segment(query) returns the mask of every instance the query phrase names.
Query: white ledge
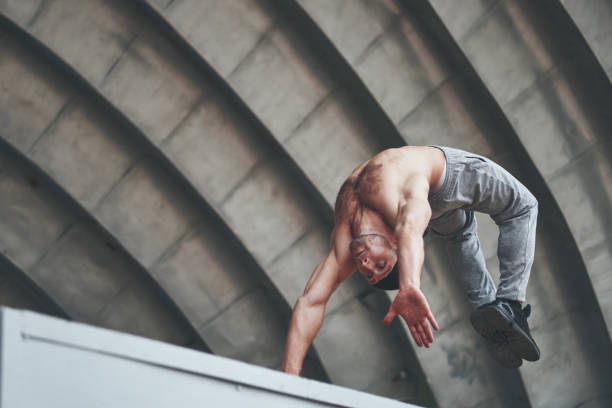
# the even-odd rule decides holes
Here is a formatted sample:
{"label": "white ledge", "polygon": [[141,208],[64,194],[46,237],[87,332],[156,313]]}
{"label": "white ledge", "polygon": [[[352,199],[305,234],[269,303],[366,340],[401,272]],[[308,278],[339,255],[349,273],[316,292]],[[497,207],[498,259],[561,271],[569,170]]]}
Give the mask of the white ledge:
{"label": "white ledge", "polygon": [[1,321],[0,350],[0,406],[4,408],[31,407],[145,407],[149,408],[162,407],[300,407],[403,408],[415,406],[361,392],[289,375],[276,371],[136,336],[68,321],[31,312],[2,308],[0,312]]}

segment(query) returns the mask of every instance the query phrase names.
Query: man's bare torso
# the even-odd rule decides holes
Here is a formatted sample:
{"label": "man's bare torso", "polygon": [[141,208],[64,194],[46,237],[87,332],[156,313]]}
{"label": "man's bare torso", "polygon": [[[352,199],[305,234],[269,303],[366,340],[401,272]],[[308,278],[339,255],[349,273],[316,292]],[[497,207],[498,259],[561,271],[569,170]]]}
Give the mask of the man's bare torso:
{"label": "man's bare torso", "polygon": [[404,147],[384,150],[355,169],[347,179],[341,188],[336,201],[335,212],[335,217],[337,221],[349,223],[353,237],[379,230],[382,228],[391,233],[395,225],[395,220],[400,200],[414,191],[426,192],[435,185],[442,175],[445,164],[445,155],[439,148],[420,146],[406,146]]}

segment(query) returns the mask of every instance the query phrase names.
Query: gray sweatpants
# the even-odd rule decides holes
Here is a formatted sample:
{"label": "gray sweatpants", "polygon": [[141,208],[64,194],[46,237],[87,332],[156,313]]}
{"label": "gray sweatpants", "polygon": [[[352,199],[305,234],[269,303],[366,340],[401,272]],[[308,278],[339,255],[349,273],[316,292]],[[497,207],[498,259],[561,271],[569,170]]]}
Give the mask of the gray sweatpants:
{"label": "gray sweatpants", "polygon": [[[446,246],[450,261],[460,279],[472,306],[476,307],[494,300],[498,297],[521,301],[525,301],[526,289],[534,257],[536,225],[538,209],[537,199],[519,181],[503,168],[485,157],[457,149],[439,146],[433,146],[442,149],[446,157],[446,178],[440,188],[428,197],[432,212],[429,229],[446,240]],[[500,264],[500,282],[497,291],[485,264],[485,260],[480,247],[474,211],[482,212],[490,215],[499,228],[498,248],[497,253]]]}

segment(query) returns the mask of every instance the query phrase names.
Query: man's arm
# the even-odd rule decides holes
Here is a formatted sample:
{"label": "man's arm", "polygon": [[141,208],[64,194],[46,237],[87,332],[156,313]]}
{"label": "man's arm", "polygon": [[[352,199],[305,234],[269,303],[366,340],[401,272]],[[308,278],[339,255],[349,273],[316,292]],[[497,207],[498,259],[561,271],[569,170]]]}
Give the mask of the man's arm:
{"label": "man's arm", "polygon": [[355,269],[348,250],[351,238],[347,225],[339,225],[332,234],[332,247],[329,254],[315,269],[306,286],[304,293],[296,302],[290,324],[283,362],[283,371],[298,376],[301,371],[306,352],[322,325],[326,305],[331,295],[336,289],[340,283],[353,273]]}
{"label": "man's arm", "polygon": [[431,217],[431,209],[427,198],[428,190],[423,188],[409,191],[399,205],[395,229],[395,234],[398,239],[398,259],[400,270],[400,290],[413,285],[420,288],[420,278],[424,261],[424,246],[423,235]]}
{"label": "man's arm", "polygon": [[429,222],[431,215],[431,210],[427,198],[429,186],[425,179],[417,179],[412,183],[411,187],[400,200],[395,225],[395,234],[398,239],[398,257],[400,281],[400,289],[388,312],[382,324],[389,324],[397,313],[404,318],[417,345],[428,347],[434,340],[430,325],[437,331],[438,327],[424,295],[420,289],[420,280],[424,258],[424,251],[423,234]]}

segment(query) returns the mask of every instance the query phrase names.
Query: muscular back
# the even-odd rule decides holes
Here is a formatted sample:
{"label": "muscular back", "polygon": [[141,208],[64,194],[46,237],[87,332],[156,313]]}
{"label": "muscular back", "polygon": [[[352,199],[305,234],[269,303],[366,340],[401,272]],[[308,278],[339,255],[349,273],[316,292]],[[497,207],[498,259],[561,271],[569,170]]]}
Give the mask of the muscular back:
{"label": "muscular back", "polygon": [[346,223],[350,225],[352,237],[368,232],[368,228],[380,228],[381,221],[387,224],[386,227],[393,230],[402,199],[415,193],[426,194],[441,176],[444,166],[444,153],[439,149],[431,147],[413,146],[385,150],[357,167],[343,184],[337,197],[335,208],[335,219],[337,225]]}

